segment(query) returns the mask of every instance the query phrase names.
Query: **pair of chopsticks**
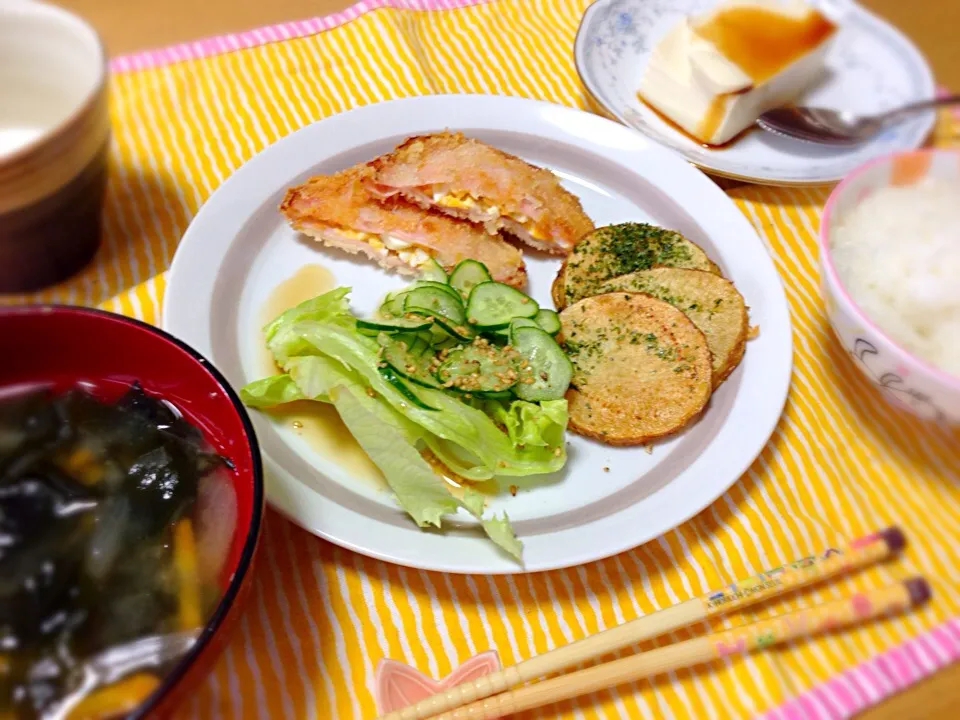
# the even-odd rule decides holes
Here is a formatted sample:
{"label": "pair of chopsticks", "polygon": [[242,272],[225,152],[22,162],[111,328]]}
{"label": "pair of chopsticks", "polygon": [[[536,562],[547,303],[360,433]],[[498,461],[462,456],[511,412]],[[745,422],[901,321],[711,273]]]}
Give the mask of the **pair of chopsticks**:
{"label": "pair of chopsticks", "polygon": [[732,655],[743,654],[813,634],[846,627],[921,604],[930,597],[930,587],[923,578],[913,578],[836,601],[817,604],[809,608],[640,653],[521,687],[517,686],[710,617],[758,603],[808,585],[885,559],[903,549],[906,539],[898,528],[889,528],[852,541],[841,549],[826,551],[823,555],[807,557],[639,618],[433,695],[405,708],[382,716],[379,720],[488,720],[557,702],[613,686]]}

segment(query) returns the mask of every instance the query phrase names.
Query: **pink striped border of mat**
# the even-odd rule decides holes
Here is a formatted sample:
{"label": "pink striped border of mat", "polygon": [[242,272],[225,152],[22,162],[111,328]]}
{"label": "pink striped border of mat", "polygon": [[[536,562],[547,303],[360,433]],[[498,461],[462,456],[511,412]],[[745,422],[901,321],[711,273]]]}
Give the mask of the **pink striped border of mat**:
{"label": "pink striped border of mat", "polygon": [[759,720],[844,720],[919,681],[960,658],[960,618],[954,618],[904,643],[834,677],[794,697],[777,707],[759,716]]}
{"label": "pink striped border of mat", "polygon": [[368,12],[383,8],[414,10],[448,10],[486,3],[492,0],[362,0],[342,11],[324,16],[272,25],[246,31],[210,37],[157,49],[117,56],[110,61],[110,69],[115,72],[137,71],[180,61],[196,59],[231,51],[254,47],[268,43],[312,35],[344,24]]}

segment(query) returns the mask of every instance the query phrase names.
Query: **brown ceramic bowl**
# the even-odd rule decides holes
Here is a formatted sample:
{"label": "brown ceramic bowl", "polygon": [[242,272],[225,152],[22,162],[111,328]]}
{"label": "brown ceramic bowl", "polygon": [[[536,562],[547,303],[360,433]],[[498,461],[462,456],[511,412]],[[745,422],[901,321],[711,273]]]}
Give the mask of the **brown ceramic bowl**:
{"label": "brown ceramic bowl", "polygon": [[106,159],[110,131],[108,111],[106,54],[97,33],[79,17],[55,6],[29,0],[0,0],[0,293],[29,291],[50,285],[75,273],[93,257],[99,244],[101,207],[106,183]]}

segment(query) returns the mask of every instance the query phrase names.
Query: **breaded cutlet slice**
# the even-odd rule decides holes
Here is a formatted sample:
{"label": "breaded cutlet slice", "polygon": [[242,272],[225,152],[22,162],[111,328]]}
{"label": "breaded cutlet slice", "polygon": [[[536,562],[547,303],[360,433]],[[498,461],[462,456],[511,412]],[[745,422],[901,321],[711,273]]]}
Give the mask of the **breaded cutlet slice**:
{"label": "breaded cutlet slice", "polygon": [[578,241],[564,262],[551,288],[551,295],[558,310],[585,297],[597,294],[604,283],[617,276],[661,266],[697,269],[720,275],[720,271],[701,248],[678,232],[645,223],[623,223],[598,228]]}
{"label": "breaded cutlet slice", "polygon": [[704,335],[711,353],[714,389],[736,368],[743,356],[749,328],[747,309],[743,298],[732,282],[718,275],[700,270],[665,267],[659,267],[615,277],[600,287],[600,293],[621,291],[641,292],[669,303],[685,314]]}
{"label": "breaded cutlet slice", "polygon": [[560,312],[562,339],[574,367],[573,378],[566,397],[569,405],[569,427],[572,431],[612,445],[637,445],[678,432],[700,414],[712,392],[711,357],[704,335],[687,316],[668,303],[640,293],[615,292],[586,298]]}
{"label": "breaded cutlet slice", "polygon": [[374,171],[367,165],[359,165],[331,175],[316,176],[287,191],[280,208],[292,226],[322,243],[348,252],[365,254],[385,268],[392,268],[403,274],[416,274],[421,266],[431,257],[449,272],[460,260],[473,259],[484,264],[495,280],[520,288],[526,284],[526,271],[521,252],[499,235],[491,235],[469,222],[459,221],[442,214],[429,211],[398,198],[382,201],[372,194],[369,186]]}
{"label": "breaded cutlet slice", "polygon": [[579,238],[593,229],[593,223],[583,210],[578,198],[564,188],[555,174],[480,141],[455,132],[439,132],[409,138],[391,152],[371,162],[376,169],[376,191],[385,198],[399,195],[423,207],[436,209],[453,216],[481,224],[492,234],[503,230],[535,248],[549,253],[565,255]]}

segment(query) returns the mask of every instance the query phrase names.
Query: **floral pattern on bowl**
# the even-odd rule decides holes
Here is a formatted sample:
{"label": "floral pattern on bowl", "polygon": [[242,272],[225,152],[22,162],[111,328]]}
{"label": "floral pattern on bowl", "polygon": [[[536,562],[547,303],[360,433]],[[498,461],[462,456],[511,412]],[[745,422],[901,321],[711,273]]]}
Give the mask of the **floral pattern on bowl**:
{"label": "floral pattern on bowl", "polygon": [[[667,145],[703,169],[719,175],[768,184],[818,184],[837,180],[872,157],[921,146],[934,124],[932,112],[885,131],[869,142],[854,148],[819,146],[752,130],[725,148],[706,149],[669,125],[635,96],[649,54],[662,36],[685,15],[699,13],[716,4],[717,0],[598,0],[585,12],[575,43],[575,64],[586,89],[605,111],[659,143]],[[935,95],[931,70],[913,44],[898,31],[851,0],[811,0],[814,4],[841,26],[826,60],[827,71],[823,80],[801,99],[806,103],[870,113]]]}
{"label": "floral pattern on bowl", "polygon": [[820,238],[821,284],[827,316],[838,338],[857,366],[888,400],[924,419],[947,424],[960,424],[960,377],[945,372],[908,352],[889,337],[867,317],[843,287],[829,254],[829,234],[836,220],[879,188],[891,185],[910,185],[929,175],[960,181],[960,151],[930,150],[896,154],[873,161],[856,170],[835,189],[828,200],[821,221]]}

